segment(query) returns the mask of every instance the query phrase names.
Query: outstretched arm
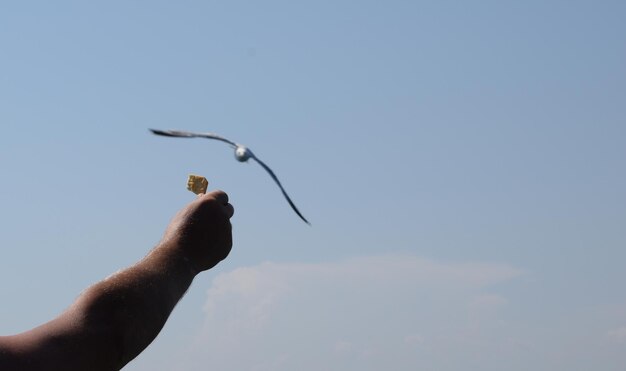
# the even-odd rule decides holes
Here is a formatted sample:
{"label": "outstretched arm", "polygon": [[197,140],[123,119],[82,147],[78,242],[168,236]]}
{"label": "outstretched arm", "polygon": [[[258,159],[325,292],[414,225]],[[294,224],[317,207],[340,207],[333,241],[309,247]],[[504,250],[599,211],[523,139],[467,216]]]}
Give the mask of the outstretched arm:
{"label": "outstretched arm", "polygon": [[161,330],[173,308],[184,294],[197,274],[213,267],[229,254],[232,244],[231,227],[229,219],[233,214],[233,207],[229,204],[227,195],[219,190],[200,197],[180,211],[171,222],[161,242],[144,258],[131,267],[122,270],[86,289],[70,307],[57,318],[41,326],[21,334],[0,338],[0,370],[118,370],[132,360],[151,343]]}

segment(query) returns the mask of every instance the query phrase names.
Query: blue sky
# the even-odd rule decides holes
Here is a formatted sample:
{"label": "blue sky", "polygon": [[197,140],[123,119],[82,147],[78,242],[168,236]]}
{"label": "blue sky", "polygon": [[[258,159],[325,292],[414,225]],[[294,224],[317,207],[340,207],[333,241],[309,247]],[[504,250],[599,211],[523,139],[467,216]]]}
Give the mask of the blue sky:
{"label": "blue sky", "polygon": [[[227,262],[198,277],[157,340],[127,370],[196,370],[215,364],[225,370],[382,370],[458,370],[465,369],[556,370],[618,370],[626,361],[626,270],[626,176],[624,172],[626,125],[626,5],[619,1],[428,1],[202,2],[36,2],[0,4],[0,161],[4,173],[0,185],[0,319],[0,334],[22,332],[59,314],[86,286],[139,259],[157,242],[173,213],[194,197],[184,189],[188,173],[205,174],[212,187],[227,190],[237,211],[233,220],[235,246]],[[213,131],[246,145],[273,168],[312,227],[300,222],[260,166],[236,163],[230,148],[218,142],[161,138],[148,134],[150,128]]]}

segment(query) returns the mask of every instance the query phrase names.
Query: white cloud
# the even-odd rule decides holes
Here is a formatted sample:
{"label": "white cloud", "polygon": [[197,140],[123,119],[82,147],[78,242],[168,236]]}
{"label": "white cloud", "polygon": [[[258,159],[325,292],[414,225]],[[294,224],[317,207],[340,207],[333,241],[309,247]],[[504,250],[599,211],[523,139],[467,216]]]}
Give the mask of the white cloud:
{"label": "white cloud", "polygon": [[338,353],[343,354],[347,354],[352,352],[354,348],[354,346],[351,342],[343,341],[337,341],[337,342],[334,347],[335,352]]}
{"label": "white cloud", "polygon": [[187,370],[204,370],[209,364],[213,369],[230,370],[377,370],[381,369],[412,370],[419,366],[436,365],[439,360],[450,356],[444,353],[469,344],[463,339],[476,331],[474,314],[485,312],[480,321],[490,321],[497,308],[506,305],[506,299],[488,292],[489,286],[519,277],[523,271],[504,264],[478,263],[444,263],[403,255],[387,255],[351,259],[347,261],[315,264],[267,262],[256,266],[236,269],[215,278],[205,304],[206,321],[181,368]]}
{"label": "white cloud", "polygon": [[405,336],[405,343],[411,345],[419,345],[424,343],[424,337],[418,334],[411,334]]}
{"label": "white cloud", "polygon": [[613,341],[621,343],[626,342],[626,326],[624,326],[608,331],[607,333],[607,337]]}

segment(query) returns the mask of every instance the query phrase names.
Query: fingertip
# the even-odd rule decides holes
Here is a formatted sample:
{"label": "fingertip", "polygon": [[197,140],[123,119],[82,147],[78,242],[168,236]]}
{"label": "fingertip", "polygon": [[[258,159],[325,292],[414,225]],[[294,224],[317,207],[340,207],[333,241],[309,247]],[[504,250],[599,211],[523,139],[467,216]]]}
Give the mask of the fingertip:
{"label": "fingertip", "polygon": [[228,214],[228,218],[232,218],[234,214],[234,208],[232,204],[228,203],[224,206],[226,206],[227,214]]}
{"label": "fingertip", "polygon": [[225,192],[221,190],[216,190],[206,194],[207,197],[213,198],[217,200],[221,203],[226,204],[229,202],[229,198],[226,192]]}

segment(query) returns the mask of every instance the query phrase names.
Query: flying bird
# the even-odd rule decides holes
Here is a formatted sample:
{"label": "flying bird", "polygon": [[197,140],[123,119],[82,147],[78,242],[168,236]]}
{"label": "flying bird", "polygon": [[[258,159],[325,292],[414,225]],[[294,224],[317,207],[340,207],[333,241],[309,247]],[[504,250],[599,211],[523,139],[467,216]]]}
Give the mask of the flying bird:
{"label": "flying bird", "polygon": [[157,135],[172,137],[191,138],[205,138],[218,140],[229,144],[235,151],[235,158],[240,162],[246,162],[250,159],[254,160],[266,170],[279,187],[282,193],[293,210],[305,223],[310,224],[304,216],[300,212],[288,195],[275,174],[268,166],[257,157],[253,153],[249,148],[220,136],[212,133],[196,133],[184,131],[170,130],[164,130],[148,129],[153,133]]}

